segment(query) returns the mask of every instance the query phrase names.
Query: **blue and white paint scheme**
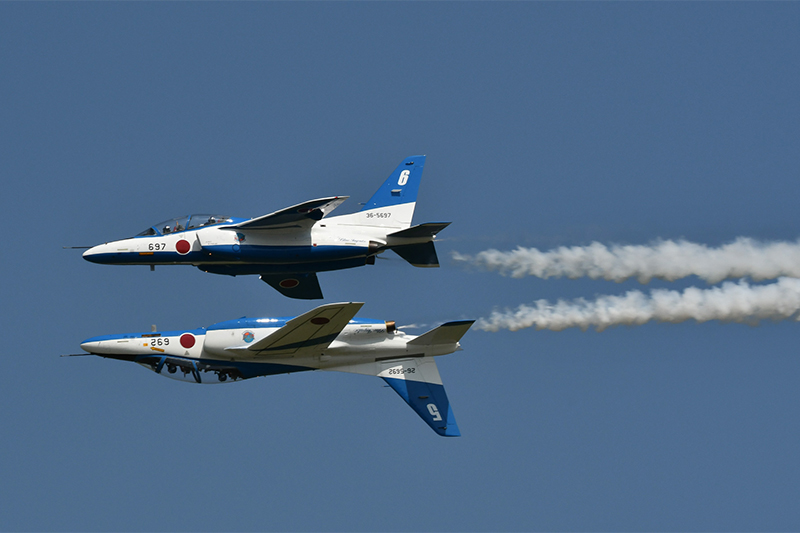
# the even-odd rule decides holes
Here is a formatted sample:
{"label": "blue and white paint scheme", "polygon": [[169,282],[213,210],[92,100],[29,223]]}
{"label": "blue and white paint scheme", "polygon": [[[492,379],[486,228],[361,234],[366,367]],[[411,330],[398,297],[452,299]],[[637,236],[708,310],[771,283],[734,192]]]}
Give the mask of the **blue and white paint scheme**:
{"label": "blue and white paint scheme", "polygon": [[102,357],[134,362],[165,376],[194,383],[212,383],[233,382],[260,376],[315,370],[346,372],[380,377],[399,394],[434,431],[443,436],[460,436],[459,430],[441,380],[434,357],[461,350],[459,340],[473,324],[473,320],[448,322],[419,336],[408,335],[397,329],[394,322],[354,318],[363,303],[350,302],[323,305],[294,318],[244,318],[218,323],[206,328],[99,336],[85,340],[80,347],[88,353]]}
{"label": "blue and white paint scheme", "polygon": [[287,297],[318,300],[323,296],[315,273],[374,264],[376,255],[391,249],[415,267],[438,267],[439,263],[433,243],[436,234],[450,224],[446,222],[411,225],[426,156],[410,156],[403,161],[359,212],[333,217],[325,217],[349,197],[343,196],[322,198],[305,202],[253,219],[234,218],[222,215],[197,214],[169,220],[153,225],[134,237],[97,245],[84,252],[83,257],[93,263],[127,265],[165,265],[188,264],[210,273],[232,275],[256,275]]}

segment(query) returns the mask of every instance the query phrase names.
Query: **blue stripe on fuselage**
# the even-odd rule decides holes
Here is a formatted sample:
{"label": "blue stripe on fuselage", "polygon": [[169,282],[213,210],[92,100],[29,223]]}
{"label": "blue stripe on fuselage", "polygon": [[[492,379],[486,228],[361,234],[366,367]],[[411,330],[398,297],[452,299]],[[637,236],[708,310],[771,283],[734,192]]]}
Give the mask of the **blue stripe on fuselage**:
{"label": "blue stripe on fuselage", "polygon": [[83,256],[87,261],[99,264],[140,265],[188,264],[209,261],[209,255],[200,251],[196,252],[192,252],[182,255],[176,252],[163,251],[165,252],[126,252],[104,253],[96,253]]}
{"label": "blue stripe on fuselage", "polygon": [[289,373],[315,370],[314,368],[301,366],[270,363],[252,362],[229,361],[210,359],[196,359],[166,355],[167,356],[146,354],[134,357],[133,362],[148,364],[152,364],[156,361],[165,358],[174,362],[183,361],[189,364],[196,365],[197,369],[205,374],[208,371],[222,370],[234,368],[240,373],[242,379],[247,379],[255,377]]}
{"label": "blue stripe on fuselage", "polygon": [[366,264],[366,257],[357,257],[357,258],[335,261],[329,261],[275,264],[253,263],[238,264],[234,263],[215,263],[211,262],[196,265],[200,270],[210,273],[235,276],[239,275],[312,273],[360,267]]}
{"label": "blue stripe on fuselage", "polygon": [[277,246],[237,245],[220,245],[204,246],[203,250],[213,258],[219,258],[224,257],[238,261],[274,264],[345,260],[358,257],[366,257],[368,250],[368,246],[353,246],[349,245],[337,246],[330,245],[312,246]]}
{"label": "blue stripe on fuselage", "polygon": [[[314,272],[362,266],[366,263],[367,247],[351,246],[290,246],[218,245],[205,247],[200,251],[193,251],[182,255],[174,251],[134,252],[95,253],[83,257],[88,261],[99,264],[142,265],[161,265],[182,264],[205,265],[230,265],[234,268],[240,266],[245,270],[254,265],[267,265],[272,268],[259,270],[253,273],[264,273],[268,271],[287,271],[292,272],[309,271]],[[293,268],[298,265],[306,265],[305,268]]]}

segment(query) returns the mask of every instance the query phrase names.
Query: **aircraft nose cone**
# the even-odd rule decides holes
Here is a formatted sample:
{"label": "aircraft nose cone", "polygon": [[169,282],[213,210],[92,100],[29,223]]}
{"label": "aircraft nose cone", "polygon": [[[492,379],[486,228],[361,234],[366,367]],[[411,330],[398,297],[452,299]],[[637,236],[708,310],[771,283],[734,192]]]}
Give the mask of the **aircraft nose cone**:
{"label": "aircraft nose cone", "polygon": [[83,350],[90,353],[97,353],[101,342],[89,339],[85,341],[80,345]]}
{"label": "aircraft nose cone", "polygon": [[103,264],[108,262],[104,259],[108,256],[102,252],[105,245],[99,245],[91,248],[82,253],[82,257],[86,260],[94,263]]}

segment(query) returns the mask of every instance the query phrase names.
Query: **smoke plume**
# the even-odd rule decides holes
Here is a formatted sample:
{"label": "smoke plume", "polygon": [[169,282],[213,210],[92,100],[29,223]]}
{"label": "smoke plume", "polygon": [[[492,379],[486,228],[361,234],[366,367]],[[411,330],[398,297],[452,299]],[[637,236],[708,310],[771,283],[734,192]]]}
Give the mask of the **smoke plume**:
{"label": "smoke plume", "polygon": [[712,320],[739,322],[754,324],[763,319],[779,320],[796,318],[800,309],[800,279],[781,277],[774,283],[766,285],[751,285],[742,280],[737,283],[726,282],[719,286],[706,289],[690,287],[681,291],[661,289],[656,289],[647,294],[637,290],[632,290],[620,296],[602,295],[590,302],[582,298],[570,301],[559,300],[554,305],[546,300],[539,300],[530,305],[521,305],[516,310],[494,311],[489,317],[479,319],[475,326],[488,332],[503,329],[516,330],[532,327],[557,331],[572,327],[588,328],[593,326],[598,331],[617,325],[639,325],[651,321],[677,323],[692,319],[701,322]]}
{"label": "smoke plume", "polygon": [[655,242],[649,245],[606,245],[596,242],[586,246],[561,247],[543,252],[535,248],[521,248],[504,252],[492,249],[481,252],[474,256],[452,253],[455,260],[468,262],[481,268],[517,278],[532,276],[543,278],[558,277],[604,279],[618,282],[634,277],[644,284],[655,278],[672,281],[695,274],[713,285],[725,279],[749,277],[756,281],[774,279],[783,276],[800,277],[800,242],[761,242],[741,237],[728,244],[715,248],[682,240],[676,241],[668,240]]}

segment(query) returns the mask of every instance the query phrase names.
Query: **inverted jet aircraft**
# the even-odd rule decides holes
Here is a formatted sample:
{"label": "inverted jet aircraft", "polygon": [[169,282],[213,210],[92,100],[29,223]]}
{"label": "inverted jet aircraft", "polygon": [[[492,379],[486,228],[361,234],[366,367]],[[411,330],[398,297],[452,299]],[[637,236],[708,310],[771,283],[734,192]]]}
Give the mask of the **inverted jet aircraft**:
{"label": "inverted jet aircraft", "polygon": [[260,376],[315,370],[346,372],[380,377],[399,394],[432,429],[441,436],[460,436],[459,431],[434,360],[435,356],[448,354],[460,349],[459,341],[474,322],[469,320],[446,323],[419,336],[408,335],[397,329],[394,322],[353,318],[363,304],[355,302],[323,305],[294,318],[244,318],[217,323],[207,328],[171,331],[98,336],[85,340],[80,346],[85,351],[102,357],[134,362],[165,376],[196,383],[234,382]]}
{"label": "inverted jet aircraft", "polygon": [[403,161],[359,212],[334,217],[324,218],[349,197],[343,196],[322,198],[305,202],[257,218],[247,219],[216,215],[198,214],[166,221],[152,226],[134,237],[94,246],[83,253],[85,259],[94,263],[130,265],[166,265],[189,264],[209,273],[231,275],[255,275],[286,296],[303,299],[319,299],[323,296],[315,273],[374,264],[376,255],[390,249],[416,267],[438,267],[439,263],[433,243],[436,234],[447,226],[449,222],[428,223],[411,226],[418,191],[426,156],[412,156]]}

